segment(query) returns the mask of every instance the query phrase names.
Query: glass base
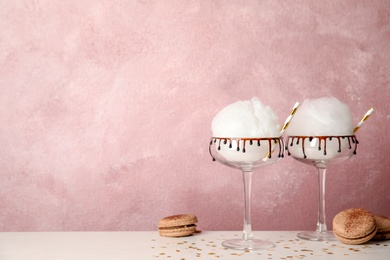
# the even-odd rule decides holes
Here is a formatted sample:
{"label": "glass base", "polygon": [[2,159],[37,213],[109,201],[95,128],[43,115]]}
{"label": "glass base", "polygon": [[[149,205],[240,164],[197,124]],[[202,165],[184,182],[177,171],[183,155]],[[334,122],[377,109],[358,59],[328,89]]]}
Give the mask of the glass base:
{"label": "glass base", "polygon": [[331,241],[335,241],[337,240],[332,231],[319,232],[315,231],[306,231],[304,232],[298,233],[297,237],[304,240],[315,241],[325,241],[323,242]]}
{"label": "glass base", "polygon": [[222,243],[222,247],[223,246],[227,248],[239,250],[264,250],[273,248],[275,245],[271,242],[263,240],[255,239],[243,240],[245,239],[230,239],[232,240],[227,240],[223,242]]}

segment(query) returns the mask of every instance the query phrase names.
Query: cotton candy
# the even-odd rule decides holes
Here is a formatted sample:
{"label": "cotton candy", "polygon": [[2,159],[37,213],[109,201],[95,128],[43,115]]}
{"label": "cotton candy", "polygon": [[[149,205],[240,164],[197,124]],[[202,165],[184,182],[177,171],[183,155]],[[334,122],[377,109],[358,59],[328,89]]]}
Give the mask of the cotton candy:
{"label": "cotton candy", "polygon": [[217,137],[244,138],[276,137],[280,135],[280,126],[278,117],[270,107],[263,105],[257,97],[253,97],[252,99],[244,101],[238,101],[225,107],[218,113],[217,113],[212,122],[212,128],[213,136]]}
{"label": "cotton candy", "polygon": [[[337,157],[347,158],[343,154],[349,151],[353,151],[351,144],[353,140],[349,138],[325,138],[320,136],[346,136],[353,135],[354,126],[352,120],[352,114],[348,106],[337,99],[333,97],[324,97],[317,99],[306,99],[299,108],[286,131],[287,136],[299,136],[294,139],[289,140],[288,150],[290,154],[296,158],[307,158],[313,160],[324,160],[328,161]],[[321,138],[305,138],[301,136],[318,136]]]}
{"label": "cotton candy", "polygon": [[339,136],[352,135],[354,127],[352,118],[352,114],[349,107],[345,104],[341,102],[336,98],[332,97],[324,97],[317,99],[306,99],[299,108],[286,130],[286,134],[290,136]]}
{"label": "cotton candy", "polygon": [[257,97],[253,97],[252,99],[244,101],[238,101],[223,108],[214,118],[212,122],[212,128],[213,136],[218,138],[229,138],[229,141],[225,143],[219,139],[214,145],[218,146],[218,154],[230,162],[248,162],[249,164],[269,159],[269,151],[274,149],[277,144],[266,140],[261,141],[261,146],[257,145],[257,141],[252,142],[255,144],[250,144],[250,142],[232,138],[257,138],[276,137],[280,136],[280,127],[278,117],[270,107],[263,105]]}

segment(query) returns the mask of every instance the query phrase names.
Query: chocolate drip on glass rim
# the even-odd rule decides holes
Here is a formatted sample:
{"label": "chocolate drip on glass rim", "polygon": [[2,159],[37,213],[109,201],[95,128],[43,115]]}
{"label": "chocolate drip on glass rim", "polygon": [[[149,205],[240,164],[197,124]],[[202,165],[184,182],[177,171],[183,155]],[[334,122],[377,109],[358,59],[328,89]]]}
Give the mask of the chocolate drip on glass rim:
{"label": "chocolate drip on glass rim", "polygon": [[355,135],[348,135],[344,136],[288,136],[285,149],[287,150],[289,157],[291,154],[288,147],[292,147],[294,144],[294,140],[296,140],[294,145],[298,145],[301,143],[303,155],[303,158],[306,159],[307,157],[305,152],[305,148],[304,143],[306,139],[308,139],[310,143],[313,139],[317,139],[319,140],[318,147],[318,151],[322,150],[322,143],[324,144],[323,147],[323,153],[326,157],[327,153],[327,141],[332,141],[333,139],[337,139],[338,141],[338,148],[337,152],[340,153],[341,151],[341,139],[343,139],[347,138],[348,142],[348,149],[352,149],[352,144],[354,144],[354,149],[353,154],[356,155],[357,145],[359,143]]}
{"label": "chocolate drip on glass rim", "polygon": [[[261,146],[261,141],[268,141],[268,146],[269,150],[267,156],[268,158],[272,158],[272,142],[279,145],[279,149],[278,158],[283,158],[284,156],[284,148],[283,150],[284,143],[283,138],[276,137],[266,138],[236,138],[216,137],[212,137],[210,142],[209,149],[211,155],[211,152],[210,150],[212,145],[218,145],[216,150],[221,150],[221,145],[228,145],[228,149],[232,149],[233,145],[232,146],[233,140],[238,142],[237,143],[237,149],[236,147],[237,152],[240,152],[245,153],[246,151],[247,143],[252,146],[253,145]],[[216,159],[212,156],[213,162]],[[240,143],[242,143],[242,147],[240,147]]]}

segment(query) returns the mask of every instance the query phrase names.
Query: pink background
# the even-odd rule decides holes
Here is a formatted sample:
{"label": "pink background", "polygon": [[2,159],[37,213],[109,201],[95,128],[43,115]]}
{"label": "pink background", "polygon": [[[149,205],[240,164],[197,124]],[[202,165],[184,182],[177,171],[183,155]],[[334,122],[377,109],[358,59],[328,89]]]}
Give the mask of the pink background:
{"label": "pink background", "polygon": [[[199,217],[199,228],[206,230],[238,230],[242,228],[243,216],[242,180],[240,172],[212,161],[208,151],[211,120],[218,111],[228,104],[255,96],[275,110],[282,124],[296,101],[333,95],[351,107],[356,124],[371,106],[376,110],[356,135],[360,142],[357,155],[342,165],[329,167],[327,179],[327,213],[329,226],[334,215],[348,207],[363,207],[377,214],[390,215],[390,159],[389,123],[390,41],[390,1],[168,1],[102,1],[2,0],[0,6],[0,231],[141,230],[155,230],[159,219],[172,214],[193,213]],[[276,164],[259,169],[253,176],[253,229],[258,230],[298,230],[315,228],[317,211],[317,180],[315,169],[287,157]]]}

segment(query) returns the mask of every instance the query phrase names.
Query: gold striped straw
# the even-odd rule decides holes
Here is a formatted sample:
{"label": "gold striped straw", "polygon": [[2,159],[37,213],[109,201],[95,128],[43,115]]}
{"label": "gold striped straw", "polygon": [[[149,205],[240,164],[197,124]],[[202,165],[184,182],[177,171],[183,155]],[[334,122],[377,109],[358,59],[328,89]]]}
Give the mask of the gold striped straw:
{"label": "gold striped straw", "polygon": [[285,130],[289,125],[291,121],[299,106],[299,102],[296,102],[288,117],[287,118],[280,131],[280,136],[282,136]]}
{"label": "gold striped straw", "polygon": [[366,113],[362,119],[360,121],[356,127],[355,127],[353,132],[356,133],[365,121],[367,120],[374,110],[373,108],[370,108]]}

